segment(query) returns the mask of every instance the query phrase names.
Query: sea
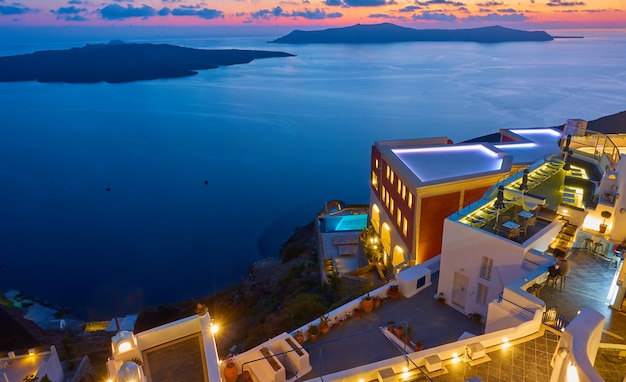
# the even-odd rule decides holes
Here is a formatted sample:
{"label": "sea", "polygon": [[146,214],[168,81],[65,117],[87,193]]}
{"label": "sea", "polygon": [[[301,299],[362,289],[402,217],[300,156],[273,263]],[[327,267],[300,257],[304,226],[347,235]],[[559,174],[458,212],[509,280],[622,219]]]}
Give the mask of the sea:
{"label": "sea", "polygon": [[8,28],[0,42],[0,56],[31,53],[38,50],[73,48],[118,39],[127,42],[166,43],[195,48],[272,50],[292,53],[295,57],[259,59],[247,64],[202,71],[191,77],[117,84],[0,83],[0,291],[17,290],[58,307],[66,307],[83,320],[100,320],[138,312],[143,307],[200,298],[239,284],[252,262],[278,255],[280,247],[297,226],[310,223],[329,200],[342,200],[350,204],[369,204],[369,164],[372,145],[375,141],[445,136],[457,142],[497,132],[502,128],[559,126],[569,118],[594,119],[626,110],[626,29],[547,30],[552,36],[582,36],[551,41],[484,44],[461,42],[426,42],[348,45],[344,44],[287,45],[267,43],[283,35],[267,32],[236,34],[153,30],[151,34],[136,30],[104,29],[84,33],[50,30]]}

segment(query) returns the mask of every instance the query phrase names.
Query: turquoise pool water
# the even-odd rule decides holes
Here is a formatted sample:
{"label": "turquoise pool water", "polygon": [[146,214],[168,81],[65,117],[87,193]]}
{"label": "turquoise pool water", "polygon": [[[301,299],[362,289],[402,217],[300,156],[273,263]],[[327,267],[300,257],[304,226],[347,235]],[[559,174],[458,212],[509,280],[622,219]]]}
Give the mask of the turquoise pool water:
{"label": "turquoise pool water", "polygon": [[328,217],[324,218],[323,223],[323,231],[326,232],[351,231],[364,229],[367,226],[368,216],[367,214],[358,214],[356,215],[339,216],[333,217]]}

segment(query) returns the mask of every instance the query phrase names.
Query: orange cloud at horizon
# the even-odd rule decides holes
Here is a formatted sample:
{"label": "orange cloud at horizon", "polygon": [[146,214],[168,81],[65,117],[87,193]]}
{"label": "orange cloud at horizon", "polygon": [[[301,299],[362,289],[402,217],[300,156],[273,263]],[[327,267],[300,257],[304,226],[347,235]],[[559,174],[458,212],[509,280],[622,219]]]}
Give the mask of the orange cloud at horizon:
{"label": "orange cloud at horizon", "polygon": [[513,2],[499,0],[495,1],[415,0],[324,0],[310,1],[262,0],[215,0],[209,3],[194,2],[189,0],[149,0],[127,3],[111,0],[95,4],[87,0],[26,0],[22,3],[0,0],[0,26],[76,25],[97,26],[133,25],[142,26],[265,26],[345,26],[360,23],[390,22],[417,28],[425,27],[457,28],[496,24],[528,29],[538,26],[545,28],[606,27],[626,27],[626,2],[622,0],[589,0],[585,1],[569,0],[532,0]]}

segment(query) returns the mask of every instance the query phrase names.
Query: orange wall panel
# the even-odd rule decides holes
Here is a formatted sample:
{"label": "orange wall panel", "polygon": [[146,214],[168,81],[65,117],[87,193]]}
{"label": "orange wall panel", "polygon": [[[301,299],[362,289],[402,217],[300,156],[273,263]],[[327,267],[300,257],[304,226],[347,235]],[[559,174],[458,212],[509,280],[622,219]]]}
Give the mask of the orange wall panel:
{"label": "orange wall panel", "polygon": [[421,202],[419,235],[417,263],[422,263],[436,256],[441,252],[443,229],[443,222],[452,212],[458,210],[461,192],[454,192],[452,193],[423,198]]}
{"label": "orange wall panel", "polygon": [[463,207],[465,207],[474,202],[475,202],[481,198],[482,198],[485,193],[490,187],[491,186],[486,186],[482,187],[469,190],[465,190],[463,203]]}

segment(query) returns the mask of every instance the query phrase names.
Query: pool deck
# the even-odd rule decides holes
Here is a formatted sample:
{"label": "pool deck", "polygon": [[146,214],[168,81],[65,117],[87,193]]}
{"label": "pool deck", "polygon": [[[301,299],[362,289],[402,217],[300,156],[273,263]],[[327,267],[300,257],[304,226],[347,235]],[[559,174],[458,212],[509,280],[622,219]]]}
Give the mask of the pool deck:
{"label": "pool deck", "polygon": [[345,274],[366,266],[368,263],[359,245],[359,235],[364,227],[360,225],[352,225],[348,224],[345,228],[356,228],[353,230],[341,230],[329,232],[325,232],[322,228],[322,221],[327,218],[367,216],[367,209],[361,210],[351,210],[333,215],[326,215],[317,219],[316,232],[318,243],[317,248],[320,249],[318,253],[321,273],[329,276],[334,273]]}

